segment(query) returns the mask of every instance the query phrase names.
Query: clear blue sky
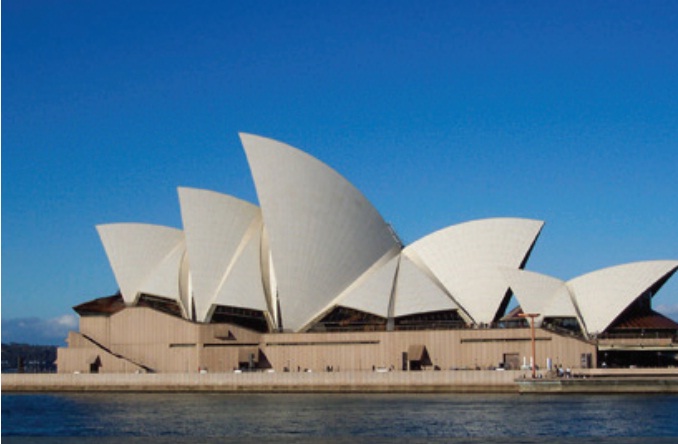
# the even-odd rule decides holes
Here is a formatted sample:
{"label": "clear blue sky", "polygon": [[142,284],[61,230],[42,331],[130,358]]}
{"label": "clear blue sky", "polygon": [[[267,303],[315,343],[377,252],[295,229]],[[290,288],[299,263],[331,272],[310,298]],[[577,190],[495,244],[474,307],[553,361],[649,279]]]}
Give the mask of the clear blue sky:
{"label": "clear blue sky", "polygon": [[[306,151],[333,167],[361,190],[408,243],[445,226],[483,217],[518,216],[547,221],[527,268],[566,279],[604,267],[637,260],[678,259],[678,3],[674,1],[494,1],[166,1],[16,0],[2,2],[2,320],[34,317],[49,320],[71,313],[71,306],[118,290],[94,226],[101,223],[133,221],[181,227],[177,186],[207,188],[256,202],[256,194],[237,133],[242,130],[278,139]],[[654,304],[675,317],[678,312],[678,277],[673,277],[656,298]]]}

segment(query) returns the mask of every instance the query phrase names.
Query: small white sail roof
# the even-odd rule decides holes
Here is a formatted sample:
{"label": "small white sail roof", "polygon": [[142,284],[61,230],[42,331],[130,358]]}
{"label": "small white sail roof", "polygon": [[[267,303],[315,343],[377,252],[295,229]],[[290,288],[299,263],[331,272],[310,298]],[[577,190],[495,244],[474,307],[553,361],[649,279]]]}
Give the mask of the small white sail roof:
{"label": "small white sail roof", "polygon": [[157,225],[134,223],[115,223],[96,226],[125,303],[134,304],[141,293],[149,294],[175,300],[182,306],[179,284],[179,277],[182,260],[185,250],[184,232],[173,228]]}

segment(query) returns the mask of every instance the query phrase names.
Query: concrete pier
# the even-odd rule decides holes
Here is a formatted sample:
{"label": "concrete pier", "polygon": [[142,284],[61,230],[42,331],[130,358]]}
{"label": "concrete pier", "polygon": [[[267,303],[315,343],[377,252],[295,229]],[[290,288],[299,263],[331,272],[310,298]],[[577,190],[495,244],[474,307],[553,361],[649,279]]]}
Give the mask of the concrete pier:
{"label": "concrete pier", "polygon": [[577,369],[572,372],[572,377],[556,378],[545,378],[539,379],[523,378],[516,380],[520,393],[678,393],[678,368],[648,368],[646,369]]}
{"label": "concrete pier", "polygon": [[678,393],[678,378],[658,378],[630,377],[611,377],[609,378],[572,379],[528,379],[516,381],[519,392],[523,394],[534,393],[580,393],[597,393],[601,394],[620,393]]}

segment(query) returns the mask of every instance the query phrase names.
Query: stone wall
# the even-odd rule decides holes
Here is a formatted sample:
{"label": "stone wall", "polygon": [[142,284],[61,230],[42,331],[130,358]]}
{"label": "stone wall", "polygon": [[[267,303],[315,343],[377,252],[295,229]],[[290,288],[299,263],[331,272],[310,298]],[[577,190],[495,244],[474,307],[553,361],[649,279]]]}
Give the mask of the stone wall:
{"label": "stone wall", "polygon": [[131,391],[186,392],[201,391],[224,392],[364,392],[398,393],[411,392],[423,393],[438,392],[518,392],[514,379],[522,377],[524,373],[519,371],[470,371],[379,372],[270,373],[266,372],[249,373],[131,374],[3,374],[2,379],[2,390],[10,392],[77,391],[95,392],[100,391]]}

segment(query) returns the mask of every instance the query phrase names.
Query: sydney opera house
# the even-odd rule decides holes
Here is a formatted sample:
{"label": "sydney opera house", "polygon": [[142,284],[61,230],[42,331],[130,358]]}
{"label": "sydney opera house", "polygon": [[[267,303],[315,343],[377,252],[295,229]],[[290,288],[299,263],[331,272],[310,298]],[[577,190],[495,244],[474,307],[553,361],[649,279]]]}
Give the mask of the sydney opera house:
{"label": "sydney opera house", "polygon": [[80,317],[80,330],[69,334],[67,347],[58,349],[59,372],[169,372],[423,370],[492,368],[517,369],[530,364],[532,340],[527,314],[534,316],[537,365],[575,368],[676,365],[678,324],[651,309],[651,299],[678,268],[678,260],[637,262],[601,269],[567,281],[526,270],[526,264],[544,223],[531,219],[499,218],[470,221],[442,229],[404,246],[395,230],[353,185],[321,161],[284,143],[249,134],[240,135],[256,187],[259,206],[228,195],[200,189],[178,188],[182,229],[137,223],[118,223],[96,227],[119,287],[118,293],[74,306]]}

